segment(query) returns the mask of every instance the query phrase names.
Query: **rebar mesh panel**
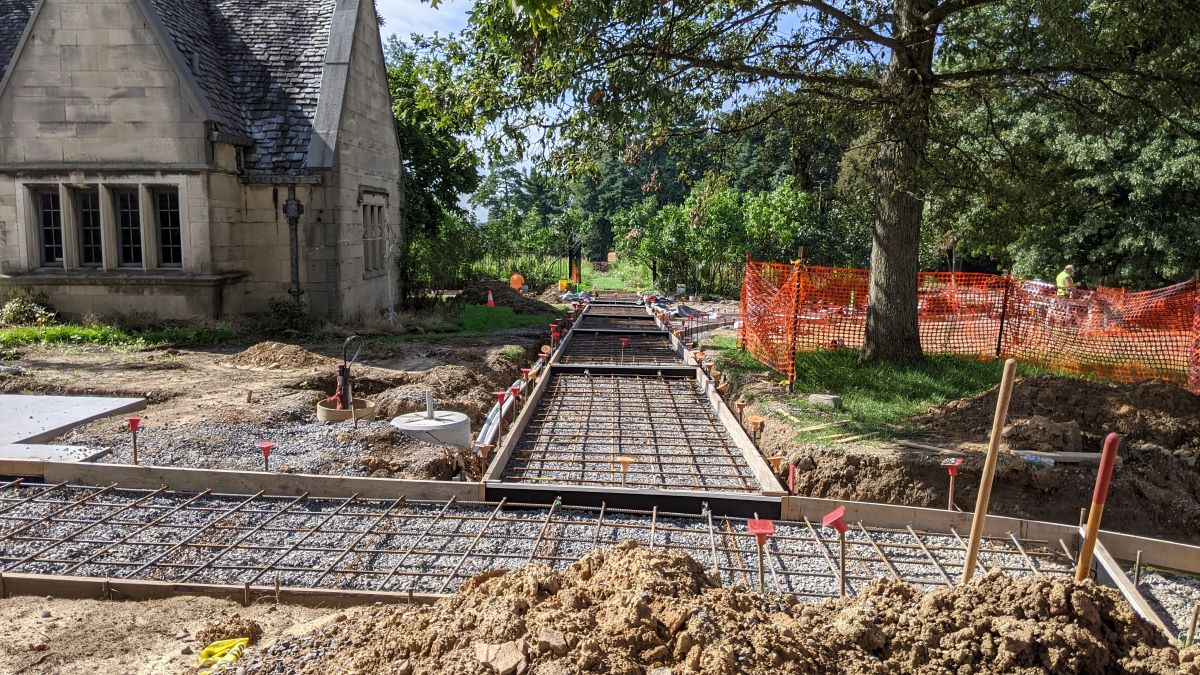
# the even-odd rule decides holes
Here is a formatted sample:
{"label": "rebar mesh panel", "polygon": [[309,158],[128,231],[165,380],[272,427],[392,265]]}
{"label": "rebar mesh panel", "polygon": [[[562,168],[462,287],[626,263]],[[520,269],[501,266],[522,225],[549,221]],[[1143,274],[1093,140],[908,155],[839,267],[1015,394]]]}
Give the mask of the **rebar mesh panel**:
{"label": "rebar mesh panel", "polygon": [[[653,548],[688,553],[727,584],[758,585],[757,547],[744,519],[567,507],[370,499],[224,495],[9,483],[0,487],[0,572],[202,583],[359,590],[430,593],[454,592],[465,579],[491,569],[513,569],[537,562],[562,570],[594,548],[631,540]],[[866,529],[859,524],[847,532],[847,585],[852,594],[877,577],[892,575],[920,587],[949,585],[959,578],[966,550],[958,533]],[[818,598],[838,595],[837,534],[803,522],[780,521],[765,550],[764,587]],[[980,569],[1000,568],[1016,576],[1039,573],[1071,575],[1071,558],[1037,543],[1009,537],[986,538],[980,556]]]}
{"label": "rebar mesh panel", "polygon": [[[558,373],[551,378],[503,473],[504,481],[667,489],[757,492],[760,488],[741,452],[692,378],[649,375],[597,375]],[[623,476],[620,457],[633,459]]]}
{"label": "rebar mesh panel", "polygon": [[[559,362],[565,364],[607,364],[652,365],[682,364],[682,360],[672,347],[669,339],[662,333],[643,334],[633,333],[626,335],[614,333],[590,333],[575,331],[559,358]],[[621,338],[628,338],[628,346],[622,346]]]}
{"label": "rebar mesh panel", "polygon": [[632,305],[592,305],[585,311],[585,316],[633,317],[649,317],[649,314],[644,306]]}
{"label": "rebar mesh panel", "polygon": [[576,326],[587,329],[630,329],[653,330],[658,328],[652,317],[648,316],[643,317],[621,316],[608,316],[601,314],[588,314],[583,315]]}

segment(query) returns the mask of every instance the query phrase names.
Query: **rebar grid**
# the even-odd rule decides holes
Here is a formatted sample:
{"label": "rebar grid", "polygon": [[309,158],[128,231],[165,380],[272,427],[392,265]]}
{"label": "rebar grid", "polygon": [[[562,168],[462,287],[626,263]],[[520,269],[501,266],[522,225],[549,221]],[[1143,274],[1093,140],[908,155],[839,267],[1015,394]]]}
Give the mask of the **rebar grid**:
{"label": "rebar grid", "polygon": [[[592,333],[575,331],[559,357],[559,362],[565,364],[682,365],[683,360],[675,351],[666,335],[662,333],[641,334],[632,332],[624,335],[617,333]],[[622,338],[628,340],[627,346],[623,346]]]}
{"label": "rebar grid", "polygon": [[650,315],[645,306],[639,305],[623,305],[615,304],[601,305],[591,304],[585,311],[584,316],[627,317],[649,317]]}
{"label": "rebar grid", "polygon": [[[454,591],[466,579],[492,568],[512,569],[536,562],[562,570],[593,548],[631,539],[651,548],[686,553],[717,574],[723,584],[753,586],[758,577],[756,544],[743,519],[702,515],[518,504],[369,499],[192,493],[100,487],[9,483],[0,487],[0,572],[9,572],[224,584],[278,584],[288,588],[318,588],[425,593]],[[960,575],[966,550],[958,533],[868,528],[859,523],[847,533],[847,586],[852,594],[873,579],[888,575],[922,588],[949,585]],[[838,595],[837,534],[805,522],[780,522],[765,548],[766,589],[818,598]],[[1040,543],[1010,537],[988,537],[980,557],[980,568],[1000,568],[1016,576],[1043,573],[1068,576],[1073,571],[1071,558]]]}
{"label": "rebar grid", "polygon": [[[507,482],[545,481],[549,483],[639,488],[757,492],[760,488],[742,453],[692,378],[626,374],[554,374],[521,435],[501,479]],[[623,471],[622,457],[630,458]]]}
{"label": "rebar grid", "polygon": [[648,315],[644,317],[628,316],[615,316],[590,312],[584,314],[576,324],[579,328],[592,329],[652,330],[657,328],[654,318]]}

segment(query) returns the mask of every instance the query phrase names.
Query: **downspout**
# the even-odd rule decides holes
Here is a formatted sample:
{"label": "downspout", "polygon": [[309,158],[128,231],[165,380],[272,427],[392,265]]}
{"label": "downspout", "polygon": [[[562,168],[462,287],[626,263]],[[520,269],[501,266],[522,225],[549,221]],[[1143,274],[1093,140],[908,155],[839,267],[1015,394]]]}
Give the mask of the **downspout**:
{"label": "downspout", "polygon": [[301,303],[301,296],[303,292],[300,287],[299,278],[298,224],[299,217],[304,213],[303,205],[296,197],[295,185],[289,185],[287,198],[282,206],[282,212],[287,219],[289,227],[290,261],[291,279],[289,293],[298,307]]}

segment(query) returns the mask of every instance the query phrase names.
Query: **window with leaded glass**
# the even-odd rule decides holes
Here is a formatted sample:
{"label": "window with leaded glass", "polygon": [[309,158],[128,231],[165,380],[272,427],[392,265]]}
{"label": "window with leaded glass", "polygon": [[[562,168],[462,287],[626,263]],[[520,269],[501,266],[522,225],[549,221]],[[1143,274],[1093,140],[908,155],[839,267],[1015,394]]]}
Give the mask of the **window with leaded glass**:
{"label": "window with leaded glass", "polygon": [[37,213],[41,262],[42,266],[52,266],[59,267],[63,266],[64,250],[64,243],[62,223],[62,212],[59,192],[56,188],[36,189],[33,194],[35,208]]}
{"label": "window with leaded glass", "polygon": [[115,189],[113,195],[117,224],[119,259],[119,265],[123,267],[141,267],[143,263],[142,252],[142,242],[138,193],[136,189]]}
{"label": "window with leaded glass", "polygon": [[158,245],[158,264],[162,267],[182,267],[182,246],[181,227],[178,190],[174,188],[158,188],[153,191],[155,203],[155,211]]}
{"label": "window with leaded glass", "polygon": [[86,267],[98,267],[102,265],[103,259],[100,196],[97,189],[84,189],[76,191],[76,216],[78,224],[79,238],[79,265]]}

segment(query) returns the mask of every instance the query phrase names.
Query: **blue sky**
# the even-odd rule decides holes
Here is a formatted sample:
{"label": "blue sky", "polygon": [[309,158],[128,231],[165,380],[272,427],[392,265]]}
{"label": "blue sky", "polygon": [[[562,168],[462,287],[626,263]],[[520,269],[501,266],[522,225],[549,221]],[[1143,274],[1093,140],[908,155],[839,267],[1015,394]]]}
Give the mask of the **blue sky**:
{"label": "blue sky", "polygon": [[405,38],[414,33],[427,34],[437,32],[444,34],[462,29],[466,24],[466,12],[475,4],[470,0],[447,0],[441,3],[437,9],[432,8],[427,1],[417,0],[377,0],[378,10],[385,20],[382,32],[385,38],[392,33]]}

